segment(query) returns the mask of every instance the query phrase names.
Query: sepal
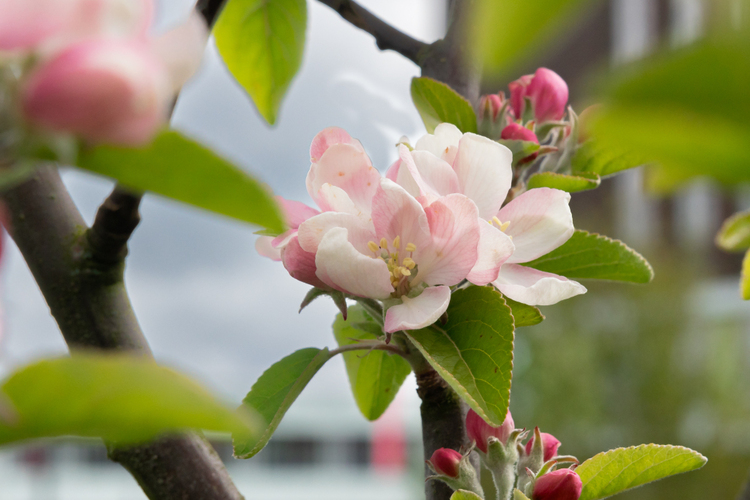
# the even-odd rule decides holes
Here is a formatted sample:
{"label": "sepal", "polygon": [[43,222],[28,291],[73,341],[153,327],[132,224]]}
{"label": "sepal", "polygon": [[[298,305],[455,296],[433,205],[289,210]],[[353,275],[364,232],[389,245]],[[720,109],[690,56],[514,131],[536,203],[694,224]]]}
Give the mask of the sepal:
{"label": "sepal", "polygon": [[342,314],[345,321],[347,318],[347,305],[345,296],[342,292],[335,290],[326,291],[316,287],[314,287],[308,292],[300,305],[299,313],[300,312],[317,298],[324,295],[329,295]]}

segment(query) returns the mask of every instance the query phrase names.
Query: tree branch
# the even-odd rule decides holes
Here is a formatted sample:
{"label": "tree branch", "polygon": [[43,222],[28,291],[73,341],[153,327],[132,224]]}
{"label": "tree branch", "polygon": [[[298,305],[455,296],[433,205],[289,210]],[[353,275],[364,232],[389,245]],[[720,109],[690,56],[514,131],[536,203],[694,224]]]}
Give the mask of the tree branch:
{"label": "tree branch", "polygon": [[358,28],[370,33],[374,37],[379,50],[393,50],[419,65],[421,61],[422,53],[429,45],[417,40],[391,26],[352,0],[319,0],[320,2],[336,11],[346,20]]}
{"label": "tree branch", "polygon": [[[94,348],[132,352],[147,356],[152,355],[132,309],[123,281],[125,246],[128,237],[137,224],[138,197],[115,190],[99,211],[95,228],[88,229],[63,184],[56,169],[51,167],[40,167],[30,180],[5,192],[2,198],[9,210],[11,235],[22,253],[54,316],[66,341],[73,352],[78,348]],[[168,500],[198,499],[205,500],[238,500],[242,498],[221,462],[206,440],[192,433],[163,439],[145,445],[124,449],[110,449],[110,457],[128,469],[151,499]]]}

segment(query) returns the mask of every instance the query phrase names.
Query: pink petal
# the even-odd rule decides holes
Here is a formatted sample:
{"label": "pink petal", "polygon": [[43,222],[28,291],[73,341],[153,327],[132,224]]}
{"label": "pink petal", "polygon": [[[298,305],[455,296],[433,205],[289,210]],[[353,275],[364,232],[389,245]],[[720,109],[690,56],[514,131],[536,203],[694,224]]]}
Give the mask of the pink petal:
{"label": "pink petal", "polygon": [[152,45],[154,52],[168,69],[173,90],[177,92],[199,69],[208,40],[209,33],[208,28],[203,18],[197,11],[193,10],[185,23],[153,40]]}
{"label": "pink petal", "polygon": [[339,290],[358,296],[382,300],[388,298],[394,290],[391,284],[390,275],[387,265],[382,259],[366,255],[357,250],[348,239],[348,232],[346,228],[338,227],[328,231],[320,243],[315,258],[315,263],[317,267],[317,276],[325,283]]}
{"label": "pink petal", "polygon": [[256,250],[261,256],[269,258],[275,261],[281,261],[281,254],[280,249],[274,247],[272,243],[274,238],[267,236],[261,236],[255,241],[255,246]]}
{"label": "pink petal", "polygon": [[369,241],[373,241],[377,239],[371,227],[363,223],[361,219],[356,216],[351,214],[332,212],[325,212],[307,220],[299,226],[298,233],[299,241],[302,248],[306,251],[314,253],[318,251],[318,247],[327,232],[335,228],[346,228],[348,231],[349,239],[356,248],[363,253],[370,253],[367,245]]}
{"label": "pink petal", "polygon": [[417,258],[425,248],[431,246],[430,228],[425,211],[417,200],[400,186],[384,178],[373,200],[372,211],[372,220],[378,239],[385,237],[391,243],[396,237],[400,237],[402,248],[411,242],[418,248],[414,255],[414,260],[418,262]]}
{"label": "pink petal", "polygon": [[393,182],[397,182],[398,175],[401,163],[401,159],[399,158],[390,166],[386,172],[385,177]]}
{"label": "pink petal", "polygon": [[71,14],[71,6],[57,0],[1,0],[0,5],[0,46],[0,50],[6,51],[31,49],[47,38],[58,33],[66,28],[66,24],[73,21]]}
{"label": "pink petal", "polygon": [[292,277],[300,281],[322,289],[330,288],[316,276],[316,258],[315,254],[304,251],[300,246],[297,238],[292,238],[286,246],[281,250],[281,258],[284,266]]}
{"label": "pink petal", "polygon": [[325,183],[318,192],[318,203],[321,209],[325,212],[335,212],[346,213],[362,217],[369,219],[369,212],[365,213],[356,205],[352,201],[348,194],[343,189]]}
{"label": "pink petal", "polygon": [[389,308],[386,313],[384,328],[385,333],[392,333],[402,330],[413,330],[426,327],[436,322],[448,308],[451,296],[450,288],[447,286],[427,287],[419,296],[414,298],[402,297],[402,303]]}
{"label": "pink petal", "polygon": [[334,144],[325,151],[318,162],[312,164],[307,179],[308,194],[318,203],[320,189],[326,183],[344,190],[355,204],[364,212],[369,213],[374,194],[378,187],[381,174],[373,167],[369,158],[362,150],[350,144]]}
{"label": "pink petal", "polygon": [[509,258],[508,263],[517,263],[528,262],[542,256],[559,247],[569,239],[574,232],[572,216],[569,205],[570,194],[560,190],[548,188],[536,188],[526,192],[516,198],[500,210],[497,217],[503,222],[511,222],[505,232],[512,237],[515,248],[514,254]]}
{"label": "pink petal", "polygon": [[580,284],[564,277],[515,264],[504,264],[501,269],[498,278],[493,283],[502,293],[512,299],[525,304],[542,306],[555,304],[558,302],[586,292],[586,288]]}
{"label": "pink petal", "polygon": [[314,216],[321,213],[317,210],[297,201],[285,199],[277,195],[276,200],[281,207],[284,215],[286,224],[293,229],[297,229],[301,223]]}
{"label": "pink petal", "polygon": [[504,233],[494,226],[480,220],[479,224],[480,232],[480,237],[478,249],[478,258],[476,263],[467,277],[468,280],[476,285],[483,286],[497,279],[500,268],[508,259],[513,254],[514,248],[512,240]]}
{"label": "pink petal", "polygon": [[400,164],[396,174],[396,182],[408,192],[412,196],[416,198],[424,205],[429,204],[436,196],[429,186],[425,184],[420,174],[408,148],[404,145],[399,145]]}
{"label": "pink petal", "polygon": [[453,165],[457,175],[461,192],[475,202],[479,210],[479,215],[482,219],[489,220],[496,215],[503,203],[511,186],[512,178],[512,154],[510,150],[494,141],[475,134],[465,134],[460,141],[457,155]]}
{"label": "pink petal", "polygon": [[428,134],[419,139],[415,146],[415,150],[422,150],[430,152],[434,155],[450,164],[453,164],[462,134],[460,130],[455,125],[448,123],[441,123],[435,129],[434,134]]}
{"label": "pink petal", "polygon": [[433,243],[429,247],[422,249],[418,248],[419,254],[413,257],[419,268],[413,284],[423,281],[429,285],[454,285],[465,279],[477,262],[480,236],[480,225],[475,204],[465,196],[458,194],[452,194],[438,200],[425,209],[429,223]]}
{"label": "pink petal", "polygon": [[364,153],[364,149],[359,141],[354,139],[344,130],[338,127],[328,127],[317,134],[311,143],[310,154],[312,163],[317,163],[330,146],[337,144],[351,144]]}
{"label": "pink petal", "polygon": [[425,185],[437,196],[444,196],[450,194],[459,192],[459,183],[456,173],[450,164],[429,152],[415,150],[410,153],[414,161],[416,168],[420,175]]}

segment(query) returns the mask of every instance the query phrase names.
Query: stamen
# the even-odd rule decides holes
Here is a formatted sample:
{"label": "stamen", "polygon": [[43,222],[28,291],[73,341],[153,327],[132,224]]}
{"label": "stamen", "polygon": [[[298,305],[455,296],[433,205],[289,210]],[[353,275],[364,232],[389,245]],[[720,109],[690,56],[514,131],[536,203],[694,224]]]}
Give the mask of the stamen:
{"label": "stamen", "polygon": [[500,226],[500,230],[504,232],[506,231],[510,224],[510,221],[507,221]]}
{"label": "stamen", "polygon": [[387,250],[388,248],[388,241],[383,236],[380,241],[380,248]]}
{"label": "stamen", "polygon": [[501,231],[505,232],[505,230],[509,227],[510,223],[510,221],[505,222],[505,223],[501,222],[499,218],[495,215],[490,223],[492,224],[493,223],[497,225]]}
{"label": "stamen", "polygon": [[400,267],[396,269],[398,269],[402,275],[406,276],[410,276],[411,275],[411,271],[405,267]]}
{"label": "stamen", "polygon": [[396,237],[393,242],[393,245],[396,250],[399,250],[400,248],[400,236],[396,236]]}
{"label": "stamen", "polygon": [[403,260],[403,266],[404,266],[408,269],[412,269],[417,266],[416,265],[415,261],[412,258],[408,257]]}
{"label": "stamen", "polygon": [[379,249],[378,245],[374,242],[373,241],[369,241],[367,245],[370,250],[374,253],[377,254],[379,253]]}
{"label": "stamen", "polygon": [[406,247],[406,251],[408,252],[412,252],[416,251],[416,245],[415,245],[412,243],[408,243]]}

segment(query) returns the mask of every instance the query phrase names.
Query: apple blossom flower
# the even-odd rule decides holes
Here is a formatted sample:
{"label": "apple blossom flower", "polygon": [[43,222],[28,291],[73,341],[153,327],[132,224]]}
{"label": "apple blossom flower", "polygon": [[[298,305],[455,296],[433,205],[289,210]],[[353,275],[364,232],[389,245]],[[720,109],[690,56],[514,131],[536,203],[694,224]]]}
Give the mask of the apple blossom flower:
{"label": "apple blossom flower", "polygon": [[469,197],[478,207],[481,235],[478,261],[468,279],[476,284],[491,282],[504,294],[514,300],[530,305],[551,305],[586,291],[585,287],[564,277],[520,265],[545,255],[563,244],[572,236],[574,229],[569,203],[570,194],[560,190],[545,188],[531,189],[502,206],[511,187],[512,175],[512,155],[508,149],[485,138],[468,133],[463,135],[453,124],[444,123],[437,126],[434,134],[425,135],[417,142],[413,152],[401,147],[401,161],[393,165],[386,175],[400,184],[425,204],[438,197],[457,192]]}
{"label": "apple blossom flower", "polygon": [[545,474],[538,478],[534,485],[532,496],[532,500],[578,500],[581,495],[583,485],[580,476],[574,471],[570,469],[560,469]]}
{"label": "apple blossom flower", "polygon": [[488,451],[488,441],[490,437],[495,437],[504,444],[506,444],[510,435],[515,430],[515,425],[511,414],[509,410],[504,421],[501,426],[496,427],[489,424],[480,416],[474,410],[470,409],[467,414],[466,421],[466,428],[469,438],[475,442],[478,449],[485,453]]}
{"label": "apple blossom flower", "polygon": [[[560,445],[560,441],[552,435],[548,433],[541,433],[541,440],[543,447],[543,461],[546,462],[550,460],[557,455],[557,452]],[[533,435],[526,444],[525,449],[527,455],[530,455],[535,439]]]}
{"label": "apple blossom flower", "polygon": [[459,452],[452,449],[444,448],[439,448],[433,453],[429,461],[431,466],[437,473],[454,478],[458,478],[459,474],[459,464],[463,457]]}
{"label": "apple blossom flower", "polygon": [[508,85],[511,93],[511,105],[516,119],[522,119],[524,113],[526,97],[530,100],[533,108],[535,120],[539,123],[548,121],[559,120],[564,116],[569,94],[566,82],[555,72],[546,68],[540,68],[532,75],[525,75]]}

